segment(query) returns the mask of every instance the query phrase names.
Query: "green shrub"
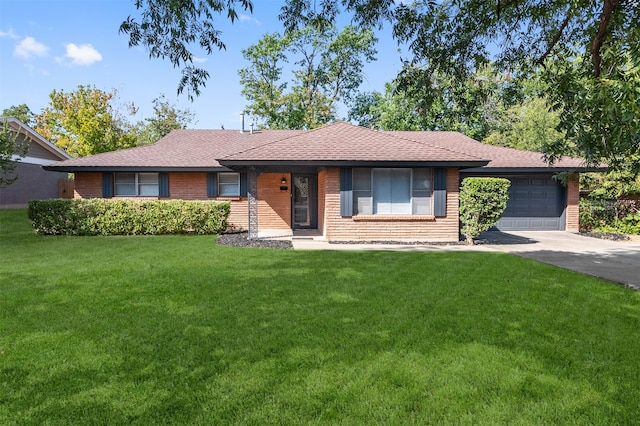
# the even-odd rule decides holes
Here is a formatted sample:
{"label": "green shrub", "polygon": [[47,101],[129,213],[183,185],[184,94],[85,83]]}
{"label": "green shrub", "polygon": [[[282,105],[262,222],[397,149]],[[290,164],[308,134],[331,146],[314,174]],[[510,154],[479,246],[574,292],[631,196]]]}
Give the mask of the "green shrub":
{"label": "green shrub", "polygon": [[624,200],[626,199],[614,200],[603,199],[593,195],[588,198],[584,198],[580,200],[580,227],[581,231],[592,231],[613,232],[627,234],[640,234],[640,203],[636,200]]}
{"label": "green shrub", "polygon": [[473,244],[473,238],[477,237],[481,232],[485,231],[494,226],[503,214],[507,204],[508,198],[508,190],[510,183],[509,179],[499,178],[465,178],[462,183],[460,193],[460,219],[463,225],[461,231],[469,244]]}
{"label": "green shrub", "polygon": [[199,234],[219,234],[225,230],[230,208],[230,202],[219,203],[206,201],[160,200],[141,201],[102,199],[55,199],[51,200],[30,200],[28,214],[36,233],[43,235],[149,235],[194,233]]}

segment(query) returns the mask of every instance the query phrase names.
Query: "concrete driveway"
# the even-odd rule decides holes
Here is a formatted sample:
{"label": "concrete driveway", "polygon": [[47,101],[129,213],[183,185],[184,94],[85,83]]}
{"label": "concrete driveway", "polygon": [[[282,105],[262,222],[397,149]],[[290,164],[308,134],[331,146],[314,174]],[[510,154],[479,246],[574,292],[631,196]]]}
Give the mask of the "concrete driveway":
{"label": "concrete driveway", "polygon": [[618,241],[604,240],[561,231],[532,232],[528,231],[508,232],[490,231],[482,234],[477,245],[471,246],[465,245],[397,244],[333,244],[309,236],[301,239],[293,238],[293,248],[304,250],[383,250],[406,251],[439,251],[443,250],[466,251],[498,251],[510,253],[586,274],[601,278],[640,290],[640,237],[630,241]]}
{"label": "concrete driveway", "polygon": [[634,239],[630,241],[615,241],[599,239],[566,232],[540,232],[522,231],[505,233],[496,231],[490,231],[481,235],[481,245],[501,251],[506,252],[608,280],[633,288],[640,290],[640,239]]}

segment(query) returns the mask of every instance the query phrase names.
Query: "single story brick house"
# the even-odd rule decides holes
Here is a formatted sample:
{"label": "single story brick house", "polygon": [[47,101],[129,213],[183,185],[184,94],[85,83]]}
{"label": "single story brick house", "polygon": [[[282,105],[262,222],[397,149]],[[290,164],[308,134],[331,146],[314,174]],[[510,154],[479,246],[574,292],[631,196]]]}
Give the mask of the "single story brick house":
{"label": "single story brick house", "polygon": [[[251,131],[223,130],[175,130],[155,144],[70,160],[44,166],[49,171],[75,172],[75,198],[148,198],[231,201],[231,212],[228,223],[231,228],[249,230],[250,236],[289,235],[300,229],[317,229],[327,240],[355,240],[410,239],[436,241],[450,241],[459,239],[459,185],[464,176],[505,176],[513,182],[511,197],[505,216],[497,226],[501,229],[547,229],[577,231],[579,189],[577,173],[588,170],[579,159],[563,158],[550,168],[537,153],[485,145],[456,132],[382,132],[355,126],[345,122],[336,122],[313,130],[277,130]],[[552,178],[558,172],[574,172],[566,187]]]}
{"label": "single story brick house", "polygon": [[[7,187],[0,188],[0,208],[23,208],[27,206],[29,199],[43,199],[56,198],[62,196],[59,187],[60,182],[67,180],[67,173],[61,172],[53,173],[44,171],[42,166],[52,163],[70,159],[71,157],[21,121],[12,117],[0,117],[0,123],[3,127],[6,123],[7,129],[17,134],[17,143],[28,143],[27,153],[22,157],[13,154],[12,159],[17,162],[15,170],[9,176],[17,176],[17,180]],[[62,185],[63,190],[68,186]]]}

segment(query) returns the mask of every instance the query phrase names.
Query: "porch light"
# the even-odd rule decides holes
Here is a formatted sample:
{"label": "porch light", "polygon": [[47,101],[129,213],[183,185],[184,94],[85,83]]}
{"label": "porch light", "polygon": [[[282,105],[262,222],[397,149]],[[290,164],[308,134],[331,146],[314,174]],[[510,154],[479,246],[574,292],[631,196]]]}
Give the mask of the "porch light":
{"label": "porch light", "polygon": [[282,177],[281,182],[281,184],[285,185],[287,184],[287,180],[286,177]]}

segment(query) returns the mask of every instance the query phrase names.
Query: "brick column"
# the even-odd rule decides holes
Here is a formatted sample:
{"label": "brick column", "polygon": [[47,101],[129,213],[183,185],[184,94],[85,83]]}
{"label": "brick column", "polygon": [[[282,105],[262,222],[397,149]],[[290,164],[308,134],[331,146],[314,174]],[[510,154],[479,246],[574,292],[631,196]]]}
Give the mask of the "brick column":
{"label": "brick column", "polygon": [[571,232],[579,232],[580,225],[579,222],[579,206],[580,194],[579,173],[570,174],[567,184],[567,195],[566,218],[566,231]]}

